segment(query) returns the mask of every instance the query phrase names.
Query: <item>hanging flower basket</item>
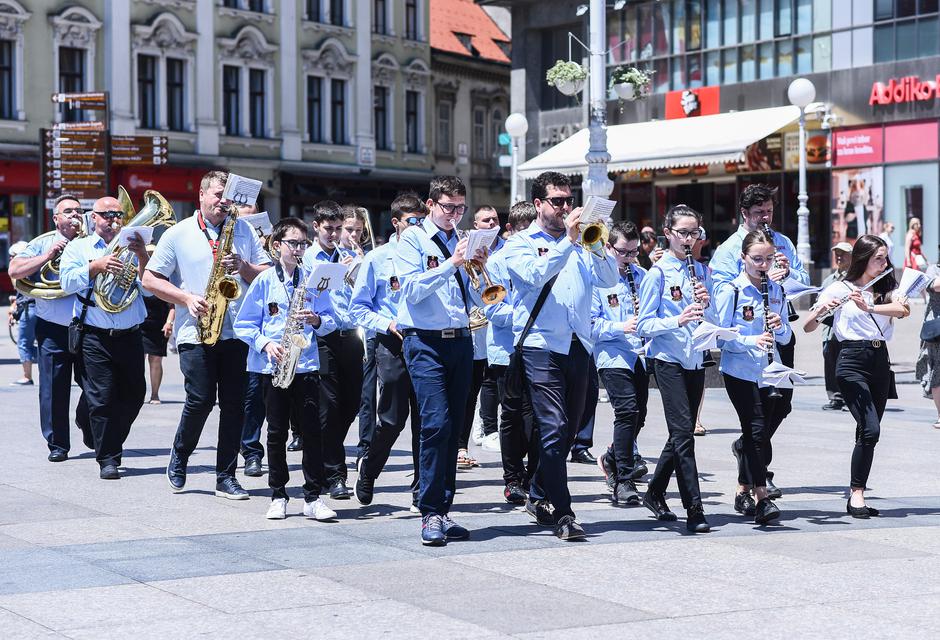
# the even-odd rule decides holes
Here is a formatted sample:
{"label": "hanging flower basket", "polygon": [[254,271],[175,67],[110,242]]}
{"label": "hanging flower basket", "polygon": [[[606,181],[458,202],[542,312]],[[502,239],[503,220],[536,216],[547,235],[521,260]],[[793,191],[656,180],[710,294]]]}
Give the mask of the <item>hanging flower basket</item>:
{"label": "hanging flower basket", "polygon": [[581,65],[575,62],[559,60],[546,72],[546,80],[549,85],[554,87],[565,95],[570,96],[578,94],[583,88],[584,82],[587,77],[587,70]]}
{"label": "hanging flower basket", "polygon": [[621,101],[631,101],[648,97],[652,92],[652,79],[653,71],[643,71],[634,67],[619,66],[611,74],[610,85]]}
{"label": "hanging flower basket", "polygon": [[629,101],[633,101],[638,97],[634,83],[626,82],[613,84],[613,89],[620,100]]}

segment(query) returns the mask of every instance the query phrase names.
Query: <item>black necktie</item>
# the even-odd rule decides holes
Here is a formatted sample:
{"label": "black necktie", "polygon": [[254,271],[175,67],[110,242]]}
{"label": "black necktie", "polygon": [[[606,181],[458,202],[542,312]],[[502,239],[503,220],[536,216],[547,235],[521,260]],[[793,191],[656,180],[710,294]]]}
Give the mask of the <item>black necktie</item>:
{"label": "black necktie", "polygon": [[339,259],[339,250],[335,249],[333,254],[331,258],[331,262],[334,263],[338,263]]}

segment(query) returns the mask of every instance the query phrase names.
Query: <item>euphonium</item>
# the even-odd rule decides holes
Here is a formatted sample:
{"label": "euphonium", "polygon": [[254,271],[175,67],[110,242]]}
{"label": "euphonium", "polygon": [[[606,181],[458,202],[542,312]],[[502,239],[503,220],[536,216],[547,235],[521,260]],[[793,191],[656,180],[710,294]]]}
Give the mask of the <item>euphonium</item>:
{"label": "euphonium", "polygon": [[[51,300],[65,297],[69,294],[62,291],[59,279],[59,271],[61,258],[61,254],[47,262],[32,276],[15,280],[14,285],[16,290],[30,297],[45,300]],[[74,218],[69,222],[72,226],[77,227],[78,231],[76,238],[81,238],[86,236],[84,224],[79,218]],[[47,237],[54,237],[58,231],[54,229],[38,236],[35,240]]]}
{"label": "euphonium", "polygon": [[218,245],[204,297],[208,306],[207,312],[198,318],[197,329],[198,338],[203,344],[214,345],[220,337],[229,302],[241,296],[241,285],[235,277],[227,273],[222,263],[223,258],[232,254],[237,214],[235,207],[230,205],[223,205],[228,213],[218,238]]}
{"label": "euphonium", "polygon": [[284,332],[281,339],[280,344],[285,353],[281,360],[276,364],[272,374],[272,385],[279,388],[287,389],[293,381],[301,352],[309,346],[311,342],[304,332],[304,320],[299,316],[305,307],[307,289],[305,280],[295,289],[285,322]]}
{"label": "euphonium", "polygon": [[[137,256],[127,248],[119,245],[119,236],[115,236],[108,246],[107,251],[122,262],[123,268],[119,274],[104,272],[95,278],[93,293],[96,304],[103,310],[110,313],[118,313],[128,308],[140,294],[137,282],[139,263]],[[169,227],[175,224],[174,211],[167,201],[155,190],[147,190],[144,195],[145,206],[134,216],[134,207],[124,187],[119,187],[118,199],[125,214],[123,226]]]}

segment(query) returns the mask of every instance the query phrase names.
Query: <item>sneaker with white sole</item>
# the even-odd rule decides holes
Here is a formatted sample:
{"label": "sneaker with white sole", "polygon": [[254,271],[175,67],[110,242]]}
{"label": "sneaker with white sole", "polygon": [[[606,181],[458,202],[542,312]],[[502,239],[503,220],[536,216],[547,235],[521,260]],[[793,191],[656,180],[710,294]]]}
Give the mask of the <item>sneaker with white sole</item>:
{"label": "sneaker with white sole", "polygon": [[481,446],[484,440],[484,433],[482,423],[478,422],[474,422],[473,427],[472,425],[471,439],[474,444],[478,446]]}
{"label": "sneaker with white sole", "polygon": [[268,519],[277,520],[286,518],[286,512],[288,499],[284,498],[273,498],[265,516]]}
{"label": "sneaker with white sole", "polygon": [[320,521],[335,519],[337,516],[336,512],[331,509],[319,498],[312,502],[304,502],[303,512],[304,516]]}
{"label": "sneaker with white sole", "polygon": [[500,452],[501,448],[499,435],[498,431],[487,435],[483,439],[481,447],[485,450],[490,451]]}

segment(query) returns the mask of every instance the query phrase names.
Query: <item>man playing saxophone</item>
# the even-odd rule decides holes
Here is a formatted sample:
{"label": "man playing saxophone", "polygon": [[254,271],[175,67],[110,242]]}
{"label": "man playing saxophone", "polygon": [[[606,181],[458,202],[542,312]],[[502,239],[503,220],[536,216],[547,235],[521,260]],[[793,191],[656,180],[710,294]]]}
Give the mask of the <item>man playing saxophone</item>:
{"label": "man playing saxophone", "polygon": [[[194,215],[181,221],[162,235],[143,277],[144,286],[162,299],[176,305],[175,329],[181,367],[185,380],[186,399],[170,456],[166,477],[173,492],[183,491],[186,483],[187,464],[217,397],[220,409],[216,463],[216,496],[232,499],[248,499],[248,494],[234,478],[243,422],[246,379],[247,346],[235,337],[232,324],[241,302],[241,296],[258,274],[269,266],[270,259],[250,224],[241,219],[226,227],[233,208],[221,200],[228,174],[220,171],[209,171],[201,180],[199,194],[199,208]],[[211,275],[218,264],[240,287],[239,295],[224,301],[216,291],[209,292],[209,301],[205,296]],[[199,319],[211,310],[223,314],[220,333],[212,344],[200,340]]]}
{"label": "man playing saxophone", "polygon": [[335,329],[330,296],[307,291],[308,272],[299,265],[309,244],[306,226],[301,219],[289,217],[281,220],[274,227],[271,238],[271,249],[278,259],[274,266],[258,276],[249,287],[234,323],[235,335],[249,346],[248,371],[262,376],[268,426],[267,444],[269,465],[268,478],[273,498],[265,516],[269,519],[285,519],[288,500],[286,485],[289,478],[286,448],[292,415],[303,441],[302,465],[304,498],[303,515],[318,520],[329,520],[337,516],[320,498],[321,478],[324,474],[319,417],[319,359],[315,334],[322,335]]}
{"label": "man playing saxophone", "polygon": [[144,374],[144,357],[140,326],[146,317],[146,309],[140,291],[129,304],[118,310],[106,310],[96,303],[96,296],[92,295],[96,280],[106,274],[121,275],[127,269],[134,269],[129,287],[140,288],[139,279],[148,261],[147,247],[138,233],[129,241],[126,254],[136,256],[137,263],[121,261],[109,245],[119,232],[125,217],[117,198],[106,197],[95,201],[92,218],[94,226],[93,234],[69,243],[62,254],[60,266],[60,281],[63,291],[75,295],[73,314],[81,330],[79,355],[81,359],[82,375],[96,457],[100,467],[100,479],[118,480],[124,443],[144,401],[146,386]]}

